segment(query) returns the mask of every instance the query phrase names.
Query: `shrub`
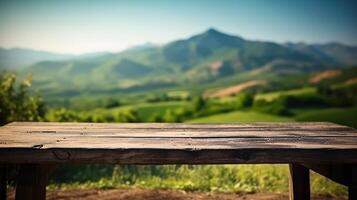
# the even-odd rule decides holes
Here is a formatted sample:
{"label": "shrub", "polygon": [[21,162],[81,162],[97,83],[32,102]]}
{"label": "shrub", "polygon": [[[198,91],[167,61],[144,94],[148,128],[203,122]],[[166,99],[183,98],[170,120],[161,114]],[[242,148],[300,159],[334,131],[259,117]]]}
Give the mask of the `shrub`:
{"label": "shrub", "polygon": [[282,96],[278,98],[275,102],[277,104],[279,104],[287,108],[295,108],[314,107],[323,107],[328,106],[326,99],[318,95],[300,95],[298,96],[288,95],[286,96]]}
{"label": "shrub", "polygon": [[129,109],[125,110],[122,110],[118,112],[115,118],[115,121],[118,122],[140,122],[139,116],[137,110],[133,109]]}
{"label": "shrub", "polygon": [[206,107],[207,103],[207,101],[201,96],[200,96],[194,100],[194,109],[197,113],[198,112],[202,110]]}
{"label": "shrub", "polygon": [[122,104],[120,102],[112,98],[108,98],[110,99],[107,99],[104,107],[107,108],[111,108],[118,107]]}
{"label": "shrub", "polygon": [[250,93],[240,93],[237,97],[237,107],[240,108],[244,108],[252,106],[254,99],[254,94]]}
{"label": "shrub", "polygon": [[157,113],[153,114],[153,115],[149,117],[148,121],[151,122],[164,122],[163,116]]}
{"label": "shrub", "polygon": [[15,74],[5,73],[0,75],[0,125],[13,121],[41,121],[45,113],[44,104],[39,96],[33,96],[29,95],[29,90],[31,86],[31,82],[30,78],[28,78],[19,83],[16,82],[16,78]]}
{"label": "shrub", "polygon": [[47,120],[53,122],[76,122],[83,121],[80,116],[76,112],[69,110],[68,110],[64,108],[61,108],[56,110],[52,110],[47,114],[46,119]]}
{"label": "shrub", "polygon": [[268,102],[264,100],[256,100],[258,101],[254,101],[253,107],[255,110],[271,114],[286,116],[290,116],[291,114],[291,113],[287,107],[279,102],[278,101]]}

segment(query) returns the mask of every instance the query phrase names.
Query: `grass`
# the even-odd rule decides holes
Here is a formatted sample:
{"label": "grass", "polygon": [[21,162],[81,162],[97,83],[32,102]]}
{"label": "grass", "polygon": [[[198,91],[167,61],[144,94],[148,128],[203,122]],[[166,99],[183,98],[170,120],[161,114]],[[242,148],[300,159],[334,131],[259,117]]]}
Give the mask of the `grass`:
{"label": "grass", "polygon": [[139,117],[143,119],[147,119],[155,113],[155,114],[162,115],[164,114],[166,110],[170,110],[180,108],[185,107],[189,104],[187,102],[183,101],[169,101],[171,102],[166,102],[150,103],[146,103],[133,107],[136,108],[138,111]]}
{"label": "grass", "polygon": [[346,125],[357,128],[357,107],[352,107],[354,108],[334,108],[322,109],[310,110],[305,112],[299,111],[295,118],[298,121],[327,121],[336,123]]}
{"label": "grass", "polygon": [[291,118],[278,116],[267,114],[262,113],[254,111],[235,111],[227,113],[219,114],[218,114],[206,117],[198,118],[191,120],[187,121],[190,123],[224,123],[222,122],[229,123],[233,123],[238,122],[242,123],[259,122],[286,122],[293,121],[295,120]]}
{"label": "grass", "polygon": [[[155,114],[158,115],[164,115],[167,109],[168,110],[172,110],[185,107],[189,105],[189,102],[183,101],[169,101],[167,102],[143,103],[139,103],[131,105],[121,106],[116,108],[108,109],[101,109],[101,112],[109,114],[124,110],[131,109],[131,108],[136,110],[140,119],[142,119],[146,121]],[[94,112],[99,112],[98,110]]]}
{"label": "grass", "polygon": [[307,87],[303,88],[289,90],[285,90],[266,93],[258,94],[255,97],[256,100],[262,100],[271,101],[279,97],[279,96],[286,95],[300,95],[315,94],[316,92],[316,88],[312,87]]}
{"label": "grass", "polygon": [[[60,170],[57,176],[58,180],[52,179],[49,187],[53,189],[58,188],[64,189],[71,188],[109,188],[132,187],[171,189],[176,189],[190,191],[219,192],[288,192],[288,169],[287,165],[163,165],[159,166],[151,165],[140,166],[128,165],[88,165],[86,166],[79,166]],[[335,184],[319,175],[312,173],[311,180],[313,193],[334,195],[335,196],[345,196],[347,193],[346,187]],[[65,180],[70,174],[73,177],[71,182]]]}

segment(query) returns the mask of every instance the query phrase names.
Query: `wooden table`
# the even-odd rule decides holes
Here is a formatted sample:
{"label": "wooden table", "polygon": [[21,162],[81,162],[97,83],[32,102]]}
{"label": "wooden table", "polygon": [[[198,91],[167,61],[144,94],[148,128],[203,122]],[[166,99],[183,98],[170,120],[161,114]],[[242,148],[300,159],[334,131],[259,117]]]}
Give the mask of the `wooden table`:
{"label": "wooden table", "polygon": [[[349,199],[357,199],[357,181],[357,131],[349,127],[328,123],[268,123],[246,124],[138,124],[78,123],[40,123],[16,122],[0,127],[0,160],[2,172],[0,192],[4,194],[6,190],[6,166],[10,164],[16,164],[20,166],[16,190],[16,199],[45,199],[46,182],[49,174],[54,165],[61,163],[98,163],[133,164],[256,164],[268,163],[273,164],[280,163],[290,164],[290,199],[297,200],[310,200],[309,168],[337,182],[349,187]],[[3,194],[1,198],[7,198]]]}

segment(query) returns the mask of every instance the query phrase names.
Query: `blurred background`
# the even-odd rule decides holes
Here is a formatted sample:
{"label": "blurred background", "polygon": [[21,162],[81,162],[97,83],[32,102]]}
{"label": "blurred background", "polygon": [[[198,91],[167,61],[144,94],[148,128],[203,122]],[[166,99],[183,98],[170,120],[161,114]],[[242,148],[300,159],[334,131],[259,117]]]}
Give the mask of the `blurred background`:
{"label": "blurred background", "polygon": [[[25,1],[1,1],[0,2],[0,125],[13,121],[94,122],[172,122],[197,123],[223,123],[329,121],[357,128],[357,2],[346,0],[284,1],[280,0],[224,1],[171,1],[167,0],[99,1],[80,0],[48,1],[37,0]],[[149,194],[154,189],[175,189],[165,198],[188,199],[186,192],[177,194],[176,190],[208,192],[249,193],[253,192],[263,194],[271,192],[278,195],[287,191],[288,175],[286,166],[281,165],[201,166],[137,166],[87,165],[83,166],[64,166],[57,171],[51,180],[50,190],[55,192],[69,189],[94,191],[105,188],[129,188],[133,191],[143,188],[142,195]],[[312,178],[313,192],[326,198],[344,199],[347,189],[313,173]],[[233,195],[233,199],[241,198]]]}

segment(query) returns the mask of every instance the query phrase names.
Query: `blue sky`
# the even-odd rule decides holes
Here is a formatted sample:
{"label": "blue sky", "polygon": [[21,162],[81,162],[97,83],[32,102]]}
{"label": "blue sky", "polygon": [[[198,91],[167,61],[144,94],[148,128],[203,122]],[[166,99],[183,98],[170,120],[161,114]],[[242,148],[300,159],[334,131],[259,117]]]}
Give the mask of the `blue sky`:
{"label": "blue sky", "polygon": [[114,0],[97,0],[0,0],[0,47],[20,47],[66,53],[81,53],[99,51],[119,51],[131,46],[149,42],[163,44],[178,39],[185,38],[204,31],[211,27],[227,33],[241,36],[247,39],[281,42],[291,41],[296,42],[321,43],[335,41],[357,46],[357,3],[352,0],[311,0],[307,1],[299,0],[247,0],[243,1],[221,0],[214,1],[204,0]]}

